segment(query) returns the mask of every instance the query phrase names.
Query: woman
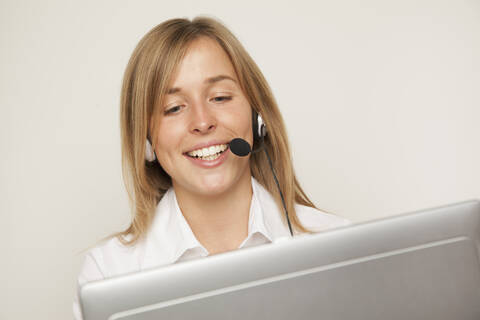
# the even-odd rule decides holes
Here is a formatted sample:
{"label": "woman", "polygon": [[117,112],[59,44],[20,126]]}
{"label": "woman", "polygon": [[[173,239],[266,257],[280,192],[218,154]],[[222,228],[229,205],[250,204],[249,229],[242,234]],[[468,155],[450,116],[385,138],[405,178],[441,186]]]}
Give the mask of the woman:
{"label": "woman", "polygon": [[[133,53],[125,72],[121,100],[122,155],[124,176],[134,209],[134,216],[130,227],[88,253],[78,280],[80,285],[86,282],[215,254],[231,250],[273,242],[283,237],[289,237],[294,234],[319,231],[347,224],[347,220],[317,210],[302,190],[294,174],[283,121],[268,85],[259,69],[232,33],[217,21],[209,18],[197,18],[192,21],[184,19],[169,20],[152,29],[139,43]],[[257,151],[240,158],[233,153],[231,140],[241,138]],[[266,126],[267,133],[256,133],[262,119]],[[81,318],[78,303],[74,303],[74,311],[77,319]],[[269,168],[269,154],[274,171]],[[288,211],[288,221],[283,214]]]}

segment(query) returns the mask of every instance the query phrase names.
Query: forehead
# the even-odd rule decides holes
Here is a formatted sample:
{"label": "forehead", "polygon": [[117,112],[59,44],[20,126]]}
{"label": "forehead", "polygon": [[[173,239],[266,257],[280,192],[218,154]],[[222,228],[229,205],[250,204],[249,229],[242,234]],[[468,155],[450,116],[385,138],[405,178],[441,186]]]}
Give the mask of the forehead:
{"label": "forehead", "polygon": [[172,86],[176,86],[183,82],[199,81],[204,79],[209,78],[223,74],[236,80],[236,73],[228,55],[227,54],[217,41],[207,37],[202,37],[197,39],[196,39],[190,43],[183,58],[177,67],[172,78]]}

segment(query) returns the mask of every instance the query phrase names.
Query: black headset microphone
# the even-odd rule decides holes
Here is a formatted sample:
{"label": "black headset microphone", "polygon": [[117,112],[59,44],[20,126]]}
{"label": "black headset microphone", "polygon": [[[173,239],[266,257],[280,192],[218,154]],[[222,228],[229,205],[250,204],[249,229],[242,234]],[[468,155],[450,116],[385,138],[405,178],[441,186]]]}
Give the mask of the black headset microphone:
{"label": "black headset microphone", "polygon": [[274,170],[271,159],[264,145],[264,138],[266,134],[266,127],[260,115],[254,112],[252,116],[253,120],[253,127],[254,141],[258,141],[260,145],[256,150],[253,150],[248,142],[240,138],[236,138],[230,141],[229,147],[233,154],[237,156],[242,157],[246,156],[251,153],[255,153],[262,150],[262,148],[265,153],[270,167],[276,184],[280,194],[281,199],[285,212],[290,234],[293,238],[293,233],[289,217],[284,198],[283,194],[280,188],[279,183]]}

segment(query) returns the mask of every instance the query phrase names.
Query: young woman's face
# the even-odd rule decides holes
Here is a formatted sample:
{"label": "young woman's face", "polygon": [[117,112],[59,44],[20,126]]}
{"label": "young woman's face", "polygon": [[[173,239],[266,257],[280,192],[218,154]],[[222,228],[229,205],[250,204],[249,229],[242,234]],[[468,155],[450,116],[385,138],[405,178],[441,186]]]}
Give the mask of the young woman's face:
{"label": "young woman's face", "polygon": [[251,117],[251,108],[239,85],[234,68],[227,55],[217,42],[209,38],[203,37],[192,42],[178,68],[169,87],[169,92],[160,108],[160,115],[157,119],[156,145],[155,150],[159,162],[165,171],[170,175],[175,189],[180,188],[184,191],[206,195],[218,195],[232,188],[240,179],[250,175],[249,157],[238,158],[227,149],[227,143],[237,137],[243,138],[252,145],[253,141]]}

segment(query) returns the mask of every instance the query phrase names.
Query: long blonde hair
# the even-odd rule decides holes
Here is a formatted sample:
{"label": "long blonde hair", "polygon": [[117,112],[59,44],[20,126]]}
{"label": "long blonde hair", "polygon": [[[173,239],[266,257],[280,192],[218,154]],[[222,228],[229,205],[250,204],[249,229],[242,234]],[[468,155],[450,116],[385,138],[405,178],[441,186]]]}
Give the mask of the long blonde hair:
{"label": "long blonde hair", "polygon": [[[208,37],[218,42],[228,55],[235,70],[241,87],[253,110],[261,115],[268,129],[268,134],[265,138],[265,146],[270,155],[285,201],[293,229],[302,232],[309,232],[300,222],[295,211],[295,203],[311,207],[315,207],[303,191],[295,176],[286,132],[283,120],[270,88],[261,71],[234,35],[222,24],[216,20],[208,17],[196,17],[192,21],[185,19],[172,19],[164,22],[152,29],[140,40],[129,61],[124,76],[121,97],[121,121],[122,165],[124,180],[130,199],[134,216],[130,225],[125,231],[116,234],[119,240],[126,245],[133,244],[145,235],[152,221],[158,203],[172,184],[171,179],[157,161],[150,163],[145,160],[145,144],[150,132],[157,132],[155,127],[157,122],[153,120],[157,111],[156,106],[163,100],[176,68],[181,61],[190,43],[200,37]],[[266,157],[264,153],[255,153],[250,158],[251,175],[273,195],[282,213],[283,208],[277,188]],[[157,141],[154,136],[150,141]]]}

